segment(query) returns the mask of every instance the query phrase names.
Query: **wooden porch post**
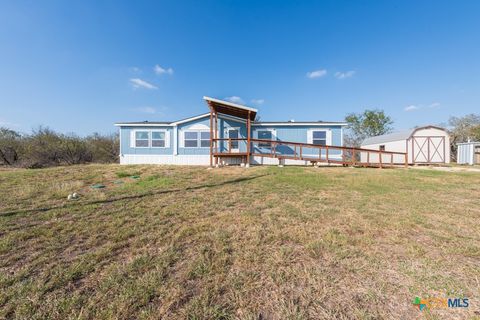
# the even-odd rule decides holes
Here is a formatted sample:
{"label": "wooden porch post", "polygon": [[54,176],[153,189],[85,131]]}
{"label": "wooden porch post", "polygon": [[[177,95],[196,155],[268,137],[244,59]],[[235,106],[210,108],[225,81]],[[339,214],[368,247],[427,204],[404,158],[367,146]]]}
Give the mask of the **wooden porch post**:
{"label": "wooden porch post", "polygon": [[251,123],[250,121],[251,111],[248,111],[247,126],[247,161],[246,166],[249,166],[250,162],[250,154],[251,132]]}
{"label": "wooden porch post", "polygon": [[211,107],[210,108],[210,167],[214,166],[213,165],[213,111]]}
{"label": "wooden porch post", "polygon": [[[215,139],[218,139],[218,114],[219,113],[215,112],[214,125],[215,129],[214,133]],[[218,155],[219,150],[218,145],[218,140],[216,140],[215,149],[215,151]],[[219,156],[215,157],[215,165],[218,165],[218,157]]]}

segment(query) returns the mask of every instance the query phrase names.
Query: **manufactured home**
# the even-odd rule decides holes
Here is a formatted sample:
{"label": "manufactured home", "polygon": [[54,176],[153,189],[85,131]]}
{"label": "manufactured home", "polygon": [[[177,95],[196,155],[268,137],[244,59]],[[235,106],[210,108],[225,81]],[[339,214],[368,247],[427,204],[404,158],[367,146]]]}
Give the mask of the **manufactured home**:
{"label": "manufactured home", "polygon": [[[360,148],[367,149],[382,151],[386,153],[369,155],[367,152],[361,152],[361,162],[385,162],[392,156],[389,152],[400,152],[406,154],[408,164],[439,164],[450,163],[450,139],[449,134],[446,129],[430,125],[416,128],[373,137],[365,139]],[[383,158],[379,159],[380,155]]]}
{"label": "manufactured home", "polygon": [[[304,121],[274,121],[270,122],[256,121],[258,110],[242,105],[208,97],[203,97],[209,109],[207,113],[172,122],[120,122],[115,124],[120,129],[120,164],[156,164],[201,165],[240,164],[247,166],[251,164],[279,164],[279,161],[288,164],[308,164],[313,159],[326,159],[330,162],[342,160],[343,132],[346,122]],[[329,150],[329,146],[338,146]]]}

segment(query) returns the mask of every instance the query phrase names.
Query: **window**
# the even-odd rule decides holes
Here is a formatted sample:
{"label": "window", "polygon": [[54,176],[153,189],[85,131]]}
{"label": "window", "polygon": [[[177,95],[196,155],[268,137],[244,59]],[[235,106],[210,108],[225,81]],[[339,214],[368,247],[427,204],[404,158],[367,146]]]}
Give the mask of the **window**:
{"label": "window", "polygon": [[184,134],[184,147],[187,148],[206,148],[210,147],[210,132],[208,131],[185,131]]}
{"label": "window", "polygon": [[200,145],[203,149],[204,148],[210,147],[210,132],[200,132]]}
{"label": "window", "polygon": [[312,134],[312,143],[316,145],[320,145],[324,146],[327,145],[327,135],[326,131],[313,131]]}
{"label": "window", "polygon": [[380,145],[379,148],[380,151],[385,151],[385,145]]}
{"label": "window", "polygon": [[[273,140],[273,136],[272,131],[264,130],[259,130],[258,132],[257,130],[258,139],[267,140]],[[258,145],[259,148],[271,148],[271,142],[259,142]]]}
{"label": "window", "polygon": [[184,147],[189,148],[194,148],[198,147],[198,132],[185,132],[184,135]]}
{"label": "window", "polygon": [[151,140],[152,142],[151,146],[154,147],[159,147],[164,148],[166,144],[165,141],[165,132],[161,131],[153,131]]}
{"label": "window", "polygon": [[[239,137],[239,129],[237,128],[229,128],[227,132],[228,132],[228,138],[231,139],[238,139]],[[231,140],[230,142],[230,146],[228,146],[229,149],[238,150],[239,148],[239,140]]]}
{"label": "window", "polygon": [[164,148],[169,147],[169,138],[167,130],[160,130],[133,130],[131,137],[131,147],[140,148]]}
{"label": "window", "polygon": [[135,147],[149,147],[149,132],[147,131],[136,131],[135,134]]}

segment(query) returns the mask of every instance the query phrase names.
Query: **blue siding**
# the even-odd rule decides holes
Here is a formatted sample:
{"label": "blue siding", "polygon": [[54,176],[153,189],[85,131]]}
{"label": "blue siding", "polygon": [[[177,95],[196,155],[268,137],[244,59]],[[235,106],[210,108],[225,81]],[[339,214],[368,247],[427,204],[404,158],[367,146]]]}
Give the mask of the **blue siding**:
{"label": "blue siding", "polygon": [[[256,131],[261,130],[274,129],[276,134],[276,141],[284,141],[304,143],[308,143],[308,131],[313,129],[324,130],[331,130],[331,145],[338,146],[342,146],[342,131],[341,126],[320,126],[322,127],[314,126],[284,126],[279,125],[275,126],[253,126],[253,137],[257,137]],[[276,149],[277,153],[289,155],[294,153],[294,148],[287,146],[278,146]],[[303,154],[307,155],[308,154],[316,155],[320,151],[316,148],[303,148]],[[270,149],[266,148],[259,148],[255,144],[253,152],[266,153],[270,152]],[[331,150],[328,154],[335,155],[341,155],[341,150]],[[321,154],[325,155],[325,150],[323,150]],[[297,148],[297,154],[299,151]]]}
{"label": "blue siding", "polygon": [[177,136],[178,154],[183,155],[209,155],[210,151],[209,147],[205,148],[187,148],[181,147],[180,135],[180,131],[184,130],[188,130],[191,127],[195,125],[204,125],[208,127],[209,129],[210,125],[210,120],[208,116],[207,117],[195,120],[178,125],[178,130],[179,134]]}
{"label": "blue siding", "polygon": [[[229,138],[225,131],[231,128],[239,128],[239,138],[246,139],[247,135],[247,130],[246,123],[240,121],[236,121],[229,119],[219,119],[219,134],[220,138]],[[246,141],[239,141],[239,152],[246,152],[247,147],[245,146],[247,145]],[[218,144],[221,151],[228,151],[228,142],[226,141]]]}
{"label": "blue siding", "polygon": [[[122,154],[167,155],[174,155],[175,136],[179,155],[209,155],[210,148],[188,148],[182,147],[181,136],[180,131],[187,130],[193,126],[204,126],[204,128],[209,128],[210,121],[208,116],[178,125],[178,135],[174,134],[174,127],[166,126],[131,127],[125,126],[120,127],[121,141],[120,140]],[[274,129],[276,134],[276,139],[280,141],[286,141],[308,143],[308,131],[312,129],[326,130],[330,130],[332,139],[331,145],[338,146],[342,146],[342,127],[333,125],[331,126],[306,126],[300,125],[296,126],[280,125],[274,126],[252,126],[252,139],[257,137],[256,131],[264,129]],[[168,148],[130,148],[131,130],[155,130],[157,129],[168,130],[170,139]],[[219,138],[227,138],[225,129],[232,128],[240,128],[240,138],[247,138],[247,133],[246,122],[236,120],[219,118]],[[286,146],[277,147],[277,152],[284,154],[294,154],[293,148]],[[306,154],[318,155],[318,149],[312,148],[304,148],[302,154]],[[265,148],[259,149],[254,143],[253,151],[259,153],[268,153],[271,149]],[[219,143],[219,147],[222,152],[228,150],[228,142]],[[246,142],[242,141],[239,144],[239,152],[246,152]],[[341,155],[341,150],[331,150],[330,155]],[[321,154],[325,154],[324,150]]]}
{"label": "blue siding", "polygon": [[[145,127],[131,127],[122,126],[120,129],[120,133],[121,139],[120,143],[121,145],[120,149],[123,154],[142,154],[149,155],[153,154],[164,155],[173,154],[173,131],[171,127],[165,126],[157,126],[153,127],[149,126]],[[168,131],[170,135],[170,146],[166,148],[138,148],[130,147],[131,143],[131,132],[134,130],[146,130],[144,131],[153,130],[159,130],[159,129]]]}
{"label": "blue siding", "polygon": [[[218,129],[219,138],[226,138],[225,131],[229,128],[240,128],[240,138],[246,138],[247,135],[246,124],[239,121],[236,121],[229,119],[218,118]],[[178,134],[178,154],[189,155],[209,155],[210,150],[209,147],[205,148],[189,148],[179,147],[182,145],[180,141],[182,135]],[[184,130],[188,130],[194,126],[203,125],[209,127],[210,125],[210,121],[209,117],[199,119],[195,120],[179,125],[178,128],[179,132]],[[228,142],[219,142],[219,150],[226,151],[228,148]],[[239,145],[240,152],[246,152],[246,142],[240,142]]]}

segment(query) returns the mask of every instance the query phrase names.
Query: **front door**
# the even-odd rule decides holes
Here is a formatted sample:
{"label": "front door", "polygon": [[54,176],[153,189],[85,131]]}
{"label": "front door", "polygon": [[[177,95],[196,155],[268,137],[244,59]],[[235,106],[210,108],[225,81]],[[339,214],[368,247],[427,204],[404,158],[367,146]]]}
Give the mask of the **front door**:
{"label": "front door", "polygon": [[[227,143],[228,152],[237,153],[239,152],[239,140],[229,140]],[[227,129],[227,138],[230,139],[236,139],[240,138],[240,133],[238,128],[231,128]]]}

